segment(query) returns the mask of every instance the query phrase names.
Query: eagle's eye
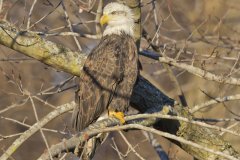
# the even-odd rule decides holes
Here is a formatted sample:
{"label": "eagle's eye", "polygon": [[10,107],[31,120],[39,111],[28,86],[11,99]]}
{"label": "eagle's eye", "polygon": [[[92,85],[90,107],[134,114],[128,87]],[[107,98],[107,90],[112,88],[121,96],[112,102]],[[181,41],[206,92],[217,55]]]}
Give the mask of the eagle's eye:
{"label": "eagle's eye", "polygon": [[117,14],[117,11],[113,11],[113,12],[110,13],[114,15]]}
{"label": "eagle's eye", "polygon": [[113,15],[126,15],[126,12],[122,11],[114,11],[110,13]]}

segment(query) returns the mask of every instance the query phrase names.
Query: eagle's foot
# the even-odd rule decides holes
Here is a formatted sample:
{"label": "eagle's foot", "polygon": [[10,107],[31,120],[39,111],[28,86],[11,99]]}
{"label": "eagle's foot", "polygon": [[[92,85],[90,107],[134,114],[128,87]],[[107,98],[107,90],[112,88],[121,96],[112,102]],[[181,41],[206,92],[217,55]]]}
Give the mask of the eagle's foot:
{"label": "eagle's foot", "polygon": [[108,113],[110,117],[113,117],[119,120],[121,124],[124,124],[125,123],[124,114],[123,112],[122,112],[108,111],[110,112]]}

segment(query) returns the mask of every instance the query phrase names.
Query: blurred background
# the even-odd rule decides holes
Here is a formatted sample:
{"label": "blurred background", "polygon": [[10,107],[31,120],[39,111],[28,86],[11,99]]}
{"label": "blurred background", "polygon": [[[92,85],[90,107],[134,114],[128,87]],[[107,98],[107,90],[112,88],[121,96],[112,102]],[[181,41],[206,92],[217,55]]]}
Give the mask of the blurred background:
{"label": "blurred background", "polygon": [[[154,45],[159,53],[176,59],[184,63],[190,64],[221,76],[239,78],[240,34],[240,4],[238,0],[180,0],[142,0],[142,28],[151,41],[143,36],[141,40],[141,50],[152,50]],[[34,114],[34,105],[39,120],[56,107],[74,100],[77,78],[69,74],[57,70],[5,47],[0,45],[0,154],[2,154],[18,136],[36,122]],[[79,51],[73,36],[66,34],[70,32],[64,11],[60,0],[38,0],[32,12],[30,31],[44,33],[43,37],[54,42],[61,44],[75,51]],[[80,34],[77,38],[83,50],[87,55],[98,43],[95,19],[98,2],[97,0],[65,0],[63,2],[73,27],[73,31]],[[200,104],[213,98],[236,94],[240,91],[238,86],[222,84],[202,79],[176,67],[171,68],[184,94],[189,107]],[[165,67],[159,62],[140,56],[143,69],[140,73],[168,96],[179,101],[176,88]],[[116,146],[122,154],[124,159],[138,159],[134,153],[129,151],[128,147],[118,132],[113,132],[102,145],[98,148],[94,159],[99,160],[119,159]],[[5,19],[25,31],[29,12],[34,0],[3,0],[2,12],[8,11]],[[70,112],[55,119],[45,126],[48,130],[43,131],[50,146],[70,137],[74,134],[70,124],[71,116]],[[210,106],[195,113],[197,118],[240,118],[239,101],[232,101]],[[36,159],[46,150],[46,146],[39,132],[30,138],[14,153],[12,158],[17,160]],[[141,131],[129,131],[124,133],[129,142],[133,145],[138,153],[147,160],[158,160],[158,156]],[[172,160],[189,160],[194,158],[163,137],[155,136],[162,148]],[[235,136],[224,134],[224,138],[233,145],[236,150],[240,152],[240,138]],[[240,131],[238,122],[225,121],[211,124],[226,127],[232,126],[235,131]],[[77,159],[74,155],[70,154],[64,159]],[[112,1],[105,0],[104,5]],[[32,102],[29,98],[29,94],[33,97]],[[90,35],[96,35],[89,38]]]}

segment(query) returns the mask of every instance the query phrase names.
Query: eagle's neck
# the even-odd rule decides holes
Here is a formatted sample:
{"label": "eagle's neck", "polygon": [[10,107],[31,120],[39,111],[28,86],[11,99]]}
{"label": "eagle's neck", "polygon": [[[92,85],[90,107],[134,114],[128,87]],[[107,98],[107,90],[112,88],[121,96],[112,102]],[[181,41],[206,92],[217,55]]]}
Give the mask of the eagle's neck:
{"label": "eagle's neck", "polygon": [[122,35],[120,34],[124,33],[132,37],[134,36],[134,33],[133,29],[134,27],[134,23],[124,23],[126,24],[118,25],[112,25],[114,26],[109,25],[106,27],[103,33],[103,36],[115,34],[118,35]]}

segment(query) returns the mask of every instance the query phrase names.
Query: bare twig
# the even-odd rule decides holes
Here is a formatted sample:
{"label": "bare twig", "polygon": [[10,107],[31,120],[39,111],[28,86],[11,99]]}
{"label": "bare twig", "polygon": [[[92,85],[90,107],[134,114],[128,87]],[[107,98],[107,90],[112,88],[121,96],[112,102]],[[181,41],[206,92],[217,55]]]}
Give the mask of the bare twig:
{"label": "bare twig", "polygon": [[235,94],[237,95],[226,96],[221,98],[219,97],[211,100],[199,105],[194,106],[194,107],[189,110],[191,114],[192,113],[196,112],[203,108],[207,107],[211,105],[224,102],[236,100],[240,100],[240,94]]}
{"label": "bare twig", "polygon": [[96,27],[96,34],[98,35],[102,35],[100,24],[99,21],[100,23],[100,18],[102,14],[103,2],[103,0],[99,0],[97,11],[96,18],[95,17]]}
{"label": "bare twig", "polygon": [[112,148],[116,151],[120,160],[124,160],[124,159],[121,152],[120,152],[118,147],[114,139],[114,137],[111,138],[111,139],[113,143],[113,144]]}
{"label": "bare twig", "polygon": [[27,29],[29,29],[33,27],[39,23],[44,19],[51,14],[60,6],[62,2],[59,2],[58,6],[57,4],[55,8],[54,6],[54,9],[48,13],[44,15],[44,16],[34,23]]}
{"label": "bare twig", "polygon": [[24,133],[20,132],[22,133],[17,133],[9,135],[7,135],[5,136],[0,134],[0,141],[10,138],[12,138],[22,135]]}
{"label": "bare twig", "polygon": [[142,157],[134,148],[131,143],[130,143],[122,132],[122,131],[117,132],[119,133],[125,142],[131,150],[139,159],[144,160],[146,159]]}
{"label": "bare twig", "polygon": [[27,30],[29,30],[31,22],[31,18],[33,11],[34,8],[37,2],[37,0],[34,0],[34,1],[31,6],[28,16],[27,25]]}
{"label": "bare twig", "polygon": [[0,0],[0,14],[2,12],[3,2],[3,0]]}
{"label": "bare twig", "polygon": [[[227,129],[230,129],[235,127],[235,126],[239,125],[239,122],[237,122],[227,127]],[[222,136],[227,132],[223,131],[219,134]]]}
{"label": "bare twig", "polygon": [[[50,156],[50,159],[53,160],[49,147],[47,140],[45,136],[41,127],[40,128],[40,132],[44,141],[45,145],[46,145],[48,152]],[[34,113],[37,123],[39,122],[38,114],[37,113],[35,104],[31,96],[29,96],[30,101],[32,105]]]}
{"label": "bare twig", "polygon": [[159,143],[152,133],[146,131],[142,131],[143,134],[154,148],[157,153],[159,156],[161,160],[169,160],[167,153],[164,151]]}
{"label": "bare twig", "polygon": [[[64,4],[64,1],[62,1],[62,4],[61,2],[63,8],[67,23],[68,23],[69,27],[71,32],[74,32],[73,29],[71,22],[69,18],[69,16],[66,10],[66,8]],[[75,37],[77,36],[73,36],[75,42],[80,52],[82,51],[82,48],[77,38]]]}
{"label": "bare twig", "polygon": [[[22,122],[12,118],[1,116],[0,118],[2,119],[16,123],[22,126],[30,128],[32,126],[28,124],[27,124],[24,122]],[[69,134],[66,132],[60,131],[52,129],[46,128],[41,128],[45,131],[56,133],[60,133],[64,135]]]}
{"label": "bare twig", "polygon": [[28,102],[29,98],[24,98],[26,99],[22,99],[15,103],[9,106],[4,107],[4,109],[0,110],[0,114],[1,114],[7,111],[16,107],[22,106]]}

